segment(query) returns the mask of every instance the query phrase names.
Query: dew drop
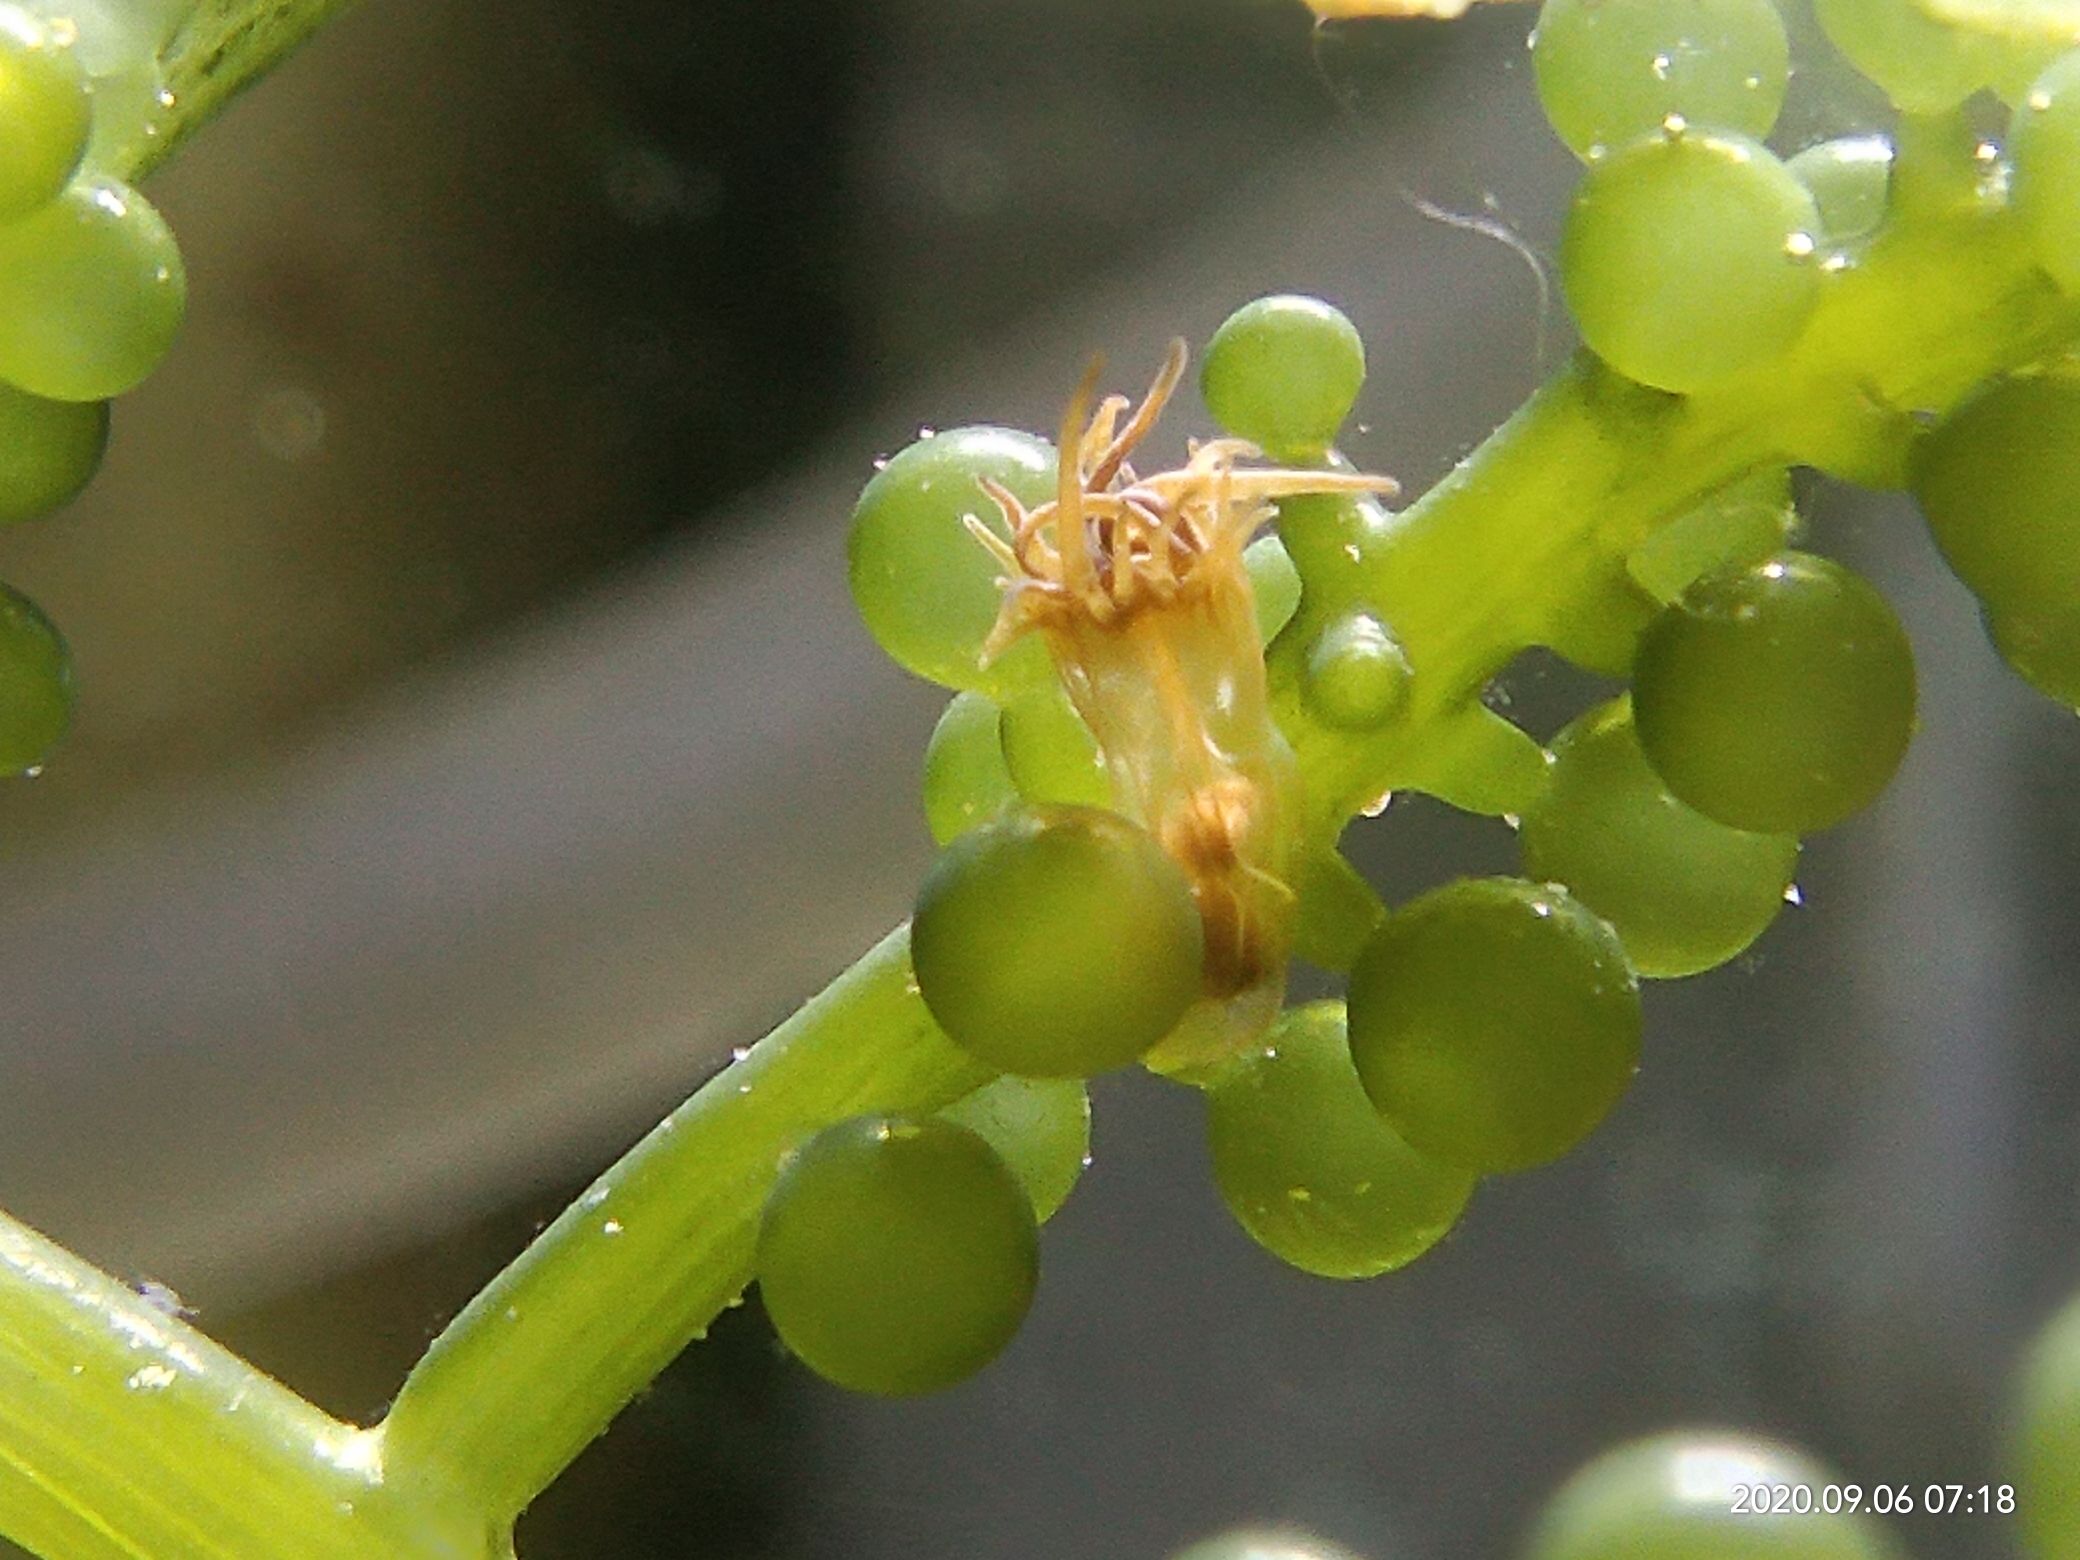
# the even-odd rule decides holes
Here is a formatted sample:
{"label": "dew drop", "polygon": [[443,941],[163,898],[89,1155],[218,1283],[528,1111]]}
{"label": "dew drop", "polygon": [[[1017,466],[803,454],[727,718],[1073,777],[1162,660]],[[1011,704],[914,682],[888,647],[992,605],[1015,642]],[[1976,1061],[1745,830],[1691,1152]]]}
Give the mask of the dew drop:
{"label": "dew drop", "polygon": [[1783,896],[1784,902],[1793,906],[1802,906],[1804,901],[1801,890],[1795,882],[1786,887]]}

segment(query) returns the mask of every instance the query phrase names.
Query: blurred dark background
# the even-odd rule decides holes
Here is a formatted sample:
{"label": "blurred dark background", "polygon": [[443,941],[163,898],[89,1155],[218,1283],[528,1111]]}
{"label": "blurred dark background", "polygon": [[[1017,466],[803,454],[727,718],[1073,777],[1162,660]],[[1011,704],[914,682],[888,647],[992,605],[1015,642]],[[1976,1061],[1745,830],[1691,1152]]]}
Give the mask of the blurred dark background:
{"label": "blurred dark background", "polygon": [[[1172,332],[1196,339],[1259,291],[1313,290],[1344,304],[1367,334],[1373,371],[1351,452],[1419,490],[1496,423],[1567,344],[1538,277],[1573,168],[1541,126],[1521,55],[1531,12],[1502,6],[1456,23],[1314,29],[1299,0],[732,0],[569,7],[367,0],[169,168],[154,187],[189,254],[192,321],[171,362],[119,409],[109,467],[73,512],[8,536],[0,567],[70,633],[84,690],[77,731],[43,777],[0,790],[0,1199],[118,1273],[176,1288],[207,1328],[343,1415],[374,1416],[431,1333],[600,1163],[901,916],[930,847],[915,801],[916,762],[939,699],[883,663],[852,619],[841,579],[845,516],[870,463],[929,423],[1050,423],[1089,350],[1138,384]],[[1671,1423],[1735,1424],[1799,1440],[1864,1484],[1996,1479],[2005,1377],[2026,1334],[2080,1278],[2080,1060],[2073,1047],[2080,729],[2003,672],[1907,507],[1812,485],[1815,536],[1887,585],[1924,661],[1924,732],[1886,802],[1808,847],[1797,907],[1736,967],[1651,991],[1648,1066],[1614,1122],[1557,1168],[1487,1185],[1445,1247],[1399,1277],[1345,1287],[1285,1272],[1229,1225],[1204,1170],[1195,1100],[1141,1078],[1100,1084],[1093,1170],[1048,1237],[1041,1302],[1006,1360],[945,1398],[900,1406],[849,1400],[784,1361],[751,1307],[682,1359],[525,1521],[526,1556],[1150,1559],[1231,1520],[1297,1521],[1376,1559],[1504,1554],[1544,1491],[1598,1448]],[[1353,835],[1355,853],[1390,896],[1515,860],[1503,826],[1408,798]],[[1870,110],[1811,50],[1783,136],[1795,146]],[[1588,698],[1584,681],[1535,659],[1508,679],[1513,714],[1545,735]],[[2013,1552],[1998,1518],[1900,1523],[1914,1554],[1968,1560]],[[1517,232],[1535,257],[1423,213],[1425,204]]]}

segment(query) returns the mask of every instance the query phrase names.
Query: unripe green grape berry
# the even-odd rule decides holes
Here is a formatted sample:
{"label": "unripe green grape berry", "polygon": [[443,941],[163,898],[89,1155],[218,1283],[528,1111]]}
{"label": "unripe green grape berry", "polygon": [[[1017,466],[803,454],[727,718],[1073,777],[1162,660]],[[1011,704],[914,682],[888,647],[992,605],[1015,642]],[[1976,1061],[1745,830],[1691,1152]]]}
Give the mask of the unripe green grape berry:
{"label": "unripe green grape berry", "polygon": [[2053,63],[2023,95],[2011,122],[2008,145],[2011,163],[2010,198],[2012,210],[2030,235],[2037,261],[2066,292],[2080,292],[2080,50]]}
{"label": "unripe green grape berry", "polygon": [[1030,1077],[1086,1077],[1132,1063],[1169,1032],[1199,995],[1204,936],[1187,877],[1147,832],[1115,814],[1088,808],[1048,807],[1019,812],[956,839],[937,859],[920,889],[911,937],[914,970],[924,1001],[946,1033],[973,1056],[1002,1071]]}
{"label": "unripe green grape berry", "polygon": [[1115,796],[1102,751],[1058,682],[1051,677],[1020,690],[1003,709],[1000,718],[1002,749],[1007,769],[1021,797],[1029,803],[1110,808]]}
{"label": "unripe green grape berry", "polygon": [[0,775],[20,775],[40,767],[69,725],[74,698],[70,655],[57,629],[34,603],[13,589],[0,585]]}
{"label": "unripe green grape berry", "polygon": [[[1865,1515],[1823,1509],[1820,1492],[1844,1485],[1840,1475],[1798,1451],[1762,1438],[1734,1432],[1692,1431],[1665,1434],[1629,1443],[1604,1454],[1575,1474],[1547,1504],[1525,1549],[1526,1560],[1853,1560],[1891,1560],[1892,1551],[1881,1530]],[[1743,1511],[1738,1496],[1760,1485],[1814,1492],[1806,1512]]]}
{"label": "unripe green grape berry", "polygon": [[1789,550],[1751,568],[1719,571],[1700,580],[1642,636],[1632,698],[1635,727],[1648,760],[1674,796],[1724,825],[1758,832],[1803,834],[1830,826],[1868,805],[1883,791],[1905,754],[1915,722],[1915,675],[1911,647],[1891,608],[1870,584],[1830,560]]}
{"label": "unripe green grape berry", "polygon": [[1908,113],[1937,113],[1957,106],[1991,79],[1982,46],[1968,35],[1929,16],[1917,0],[1814,0],[1814,14],[1831,42],[1857,70],[1885,91],[1897,108]]}
{"label": "unripe green grape berry", "polygon": [[1230,433],[1253,442],[1274,459],[1294,463],[1319,460],[1333,442],[1365,381],[1364,343],[1348,318],[1330,304],[1308,296],[1278,295],[1258,299],[1233,313],[1212,338],[1201,368],[1201,390],[1211,415]]}
{"label": "unripe green grape berry", "polygon": [[1621,698],[1577,718],[1553,740],[1550,781],[1539,802],[1522,819],[1520,842],[1525,873],[1530,878],[1561,883],[1616,931],[1636,972],[1666,979],[1693,974],[1724,963],[1746,949],[1781,911],[1797,865],[1798,843],[1794,835],[1750,833],[1721,825],[1671,796],[1639,748],[1627,700]]}
{"label": "unripe green grape berry", "polygon": [[1935,539],[1952,569],[1980,599],[2000,638],[2015,647],[2040,678],[2058,685],[2080,685],[2080,658],[2069,658],[2072,635],[2066,621],[2080,616],[2080,378],[2043,374],[2000,381],[1964,404],[1918,443],[1912,463],[1912,486]]}
{"label": "unripe green grape berry", "polygon": [[939,1391],[979,1371],[1007,1345],[1028,1310],[1037,1280],[1037,1234],[1032,1205],[1019,1179],[987,1143],[964,1127],[939,1119],[868,1115],[835,1125],[812,1136],[785,1164],[764,1209],[754,1259],[764,1307],[782,1341],[818,1375],[855,1391],[893,1396]]}
{"label": "unripe green grape berry", "polygon": [[1558,1158],[1589,1134],[1624,1093],[1638,1065],[1642,1019],[1636,981],[1614,932],[1562,888],[1511,879],[1459,879],[1390,914],[1363,950],[1349,980],[1349,1020],[1352,1057],[1369,1098],[1400,1136],[1425,1155],[1481,1174],[1523,1169]]}
{"label": "unripe green grape berry", "polygon": [[1029,434],[991,427],[969,427],[923,437],[892,458],[868,482],[855,509],[848,544],[849,579],[854,601],[870,633],[891,658],[913,673],[950,688],[1003,694],[1047,670],[1046,650],[1035,635],[1015,646],[988,670],[981,665],[982,647],[1001,609],[1000,567],[968,531],[964,517],[973,515],[1008,540],[1002,516],[977,482],[992,477],[1030,508],[1054,497],[1056,456],[1050,444]]}
{"label": "unripe green grape berry", "polygon": [[959,835],[990,821],[1015,804],[1019,797],[1003,756],[999,707],[982,695],[963,691],[950,701],[934,728],[925,750],[922,791],[928,825],[935,842],[943,846]]}
{"label": "unripe green grape berry", "polygon": [[2030,1348],[2021,1372],[2015,1508],[2023,1520],[2030,1553],[2048,1560],[2080,1554],[2080,1302],[2075,1302],[2054,1319]]}
{"label": "unripe green grape berry", "polygon": [[59,508],[76,496],[98,469],[107,441],[110,414],[106,402],[55,402],[0,383],[0,524],[33,518]]}
{"label": "unripe green grape berry", "polygon": [[1298,607],[1302,589],[1300,577],[1279,536],[1267,532],[1253,541],[1244,551],[1244,563],[1251,580],[1260,640],[1267,646],[1293,617]]}
{"label": "unripe green grape berry", "polygon": [[989,1143],[1020,1180],[1033,1204],[1036,1219],[1043,1223],[1057,1212],[1073,1190],[1089,1161],[1091,1104],[1080,1079],[1028,1079],[1004,1075],[941,1111],[940,1116],[972,1131]]}
{"label": "unripe green grape berry", "polygon": [[1233,1530],[1201,1540],[1176,1553],[1171,1560],[1358,1560],[1353,1551],[1297,1529],[1252,1527]]}
{"label": "unripe green grape berry", "polygon": [[1328,725],[1348,730],[1370,730],[1386,722],[1405,705],[1413,673],[1404,652],[1377,617],[1361,609],[1352,609],[1325,622],[1309,646],[1303,676],[1303,695],[1311,712]]}
{"label": "unripe green grape berry", "polygon": [[1985,615],[1988,634],[1998,653],[2017,674],[2043,695],[2068,708],[2080,711],[2080,608],[2029,606],[2001,612],[1988,611]]}
{"label": "unripe green grape berry", "polygon": [[1368,1278],[1404,1266],[1433,1247],[1456,1223],[1473,1189],[1472,1174],[1428,1158],[1411,1148],[1375,1111],[1353,1067],[1342,1003],[1321,1002],[1284,1013],[1257,1049],[1218,1076],[1207,1092],[1207,1137],[1216,1185],[1229,1210],[1257,1244],[1294,1267],[1325,1278]]}
{"label": "unripe green grape berry", "polygon": [[1786,166],[1812,194],[1820,217],[1820,238],[1830,244],[1844,244],[1868,236],[1882,224],[1889,202],[1894,150],[1889,138],[1879,133],[1832,139],[1804,149],[1789,160]]}
{"label": "unripe green grape berry", "polygon": [[1539,98],[1559,138],[1584,159],[1595,158],[1657,130],[1673,116],[1697,128],[1731,131],[1757,138],[1768,135],[1784,103],[1790,55],[1784,27],[1773,0],[1545,0],[1531,44]]}
{"label": "unripe green grape berry", "polygon": [[112,180],[89,177],[25,219],[0,228],[0,378],[34,394],[70,401],[102,400],[125,392],[146,378],[170,348],[185,308],[185,278],[177,243],[160,214],[136,192]]}
{"label": "unripe green grape berry", "polygon": [[63,46],[44,22],[13,4],[0,4],[0,124],[5,124],[5,155],[0,157],[0,224],[14,222],[56,198],[69,182],[84,153],[91,129],[91,102],[85,73],[74,51]]}
{"label": "unripe green grape berry", "polygon": [[1821,276],[1813,260],[1821,220],[1811,195],[1774,154],[1745,136],[1686,132],[1636,141],[1592,165],[1580,182],[1562,232],[1561,267],[1564,290],[1586,345],[1618,372],[1653,387],[1676,392],[1696,391],[1773,358],[1798,338],[1818,298]]}

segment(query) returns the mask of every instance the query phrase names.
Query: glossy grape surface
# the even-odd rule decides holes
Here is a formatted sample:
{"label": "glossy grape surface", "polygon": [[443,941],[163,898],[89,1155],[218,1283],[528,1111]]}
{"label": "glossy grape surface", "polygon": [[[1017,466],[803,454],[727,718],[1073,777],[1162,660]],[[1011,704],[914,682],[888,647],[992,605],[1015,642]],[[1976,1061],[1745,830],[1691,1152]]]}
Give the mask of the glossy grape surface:
{"label": "glossy grape surface", "polygon": [[0,775],[19,775],[42,765],[70,723],[74,695],[70,658],[63,640],[50,620],[26,596],[0,585]]}
{"label": "glossy grape surface", "polygon": [[1729,826],[1753,831],[1803,834],[1830,826],[1868,805],[1885,787],[1905,754],[1915,720],[1915,678],[1911,648],[1891,607],[1868,583],[1828,559],[1789,550],[1752,568],[1720,571],[1699,581],[1645,632],[1635,667],[1633,714],[1642,749],[1671,792],[1697,810]]}
{"label": "glossy grape surface", "polygon": [[1318,299],[1281,294],[1256,300],[1232,314],[1211,339],[1202,367],[1201,389],[1210,412],[1228,432],[1253,442],[1275,459],[1298,463],[1322,458],[1354,404],[1366,374],[1363,344],[1354,326],[1338,309]]}
{"label": "glossy grape surface", "polygon": [[981,665],[982,646],[998,616],[1002,595],[999,566],[968,531],[963,517],[974,515],[1000,535],[1008,535],[1000,513],[977,483],[984,476],[995,480],[1030,507],[1050,499],[1055,491],[1055,459],[1052,445],[1028,434],[998,428],[970,426],[922,438],[889,460],[868,482],[854,511],[848,547],[849,580],[855,603],[871,634],[890,657],[910,671],[949,688],[1003,692],[1047,671],[1046,651],[1037,638],[1028,638],[988,670]]}
{"label": "glossy grape surface", "polygon": [[1562,284],[1586,345],[1618,372],[1655,388],[1681,392],[1699,390],[1778,355],[1798,337],[1817,300],[1821,275],[1813,258],[1821,219],[1811,194],[1770,151],[1745,136],[1688,132],[1636,141],[1591,165],[1578,187],[1561,236]]}
{"label": "glossy grape surface", "polygon": [[1545,0],[1531,45],[1539,98],[1558,136],[1580,156],[1592,159],[1660,129],[1674,115],[1695,128],[1732,131],[1756,138],[1768,135],[1783,103],[1789,71],[1789,49],[1782,21],[1772,0]]}
{"label": "glossy grape surface", "polygon": [[2054,63],[2024,94],[2011,122],[2008,146],[2012,170],[2010,191],[2012,208],[2030,233],[2038,261],[2067,292],[2080,292],[2080,50]]}
{"label": "glossy grape surface", "polygon": [[982,695],[963,691],[950,701],[934,728],[926,748],[923,767],[922,792],[927,821],[935,842],[942,845],[968,830],[988,822],[1017,802],[1018,796],[1003,755],[999,707]]}
{"label": "glossy grape surface", "polygon": [[1027,1191],[992,1148],[973,1132],[942,1119],[868,1116],[837,1124],[812,1136],[786,1163],[766,1205],[757,1242],[756,1267],[764,1307],[787,1347],[823,1377],[854,1391],[905,1396],[944,1389],[979,1371],[1010,1342],[1031,1303],[1038,1272],[1036,1224]]}
{"label": "glossy grape surface", "polygon": [[98,469],[107,440],[110,413],[105,402],[55,402],[0,383],[0,523],[31,519],[61,507],[81,490]]}
{"label": "glossy grape surface", "polygon": [[1473,1175],[1417,1153],[1378,1115],[1353,1068],[1342,1003],[1324,1002],[1290,1010],[1272,1027],[1261,1047],[1218,1077],[1208,1091],[1207,1138],[1217,1187],[1230,1212],[1260,1246],[1295,1267],[1326,1278],[1364,1278],[1399,1268],[1429,1250],[1455,1224],[1473,1189]]}
{"label": "glossy grape surface", "polygon": [[1537,805],[1523,816],[1520,837],[1524,870],[1531,879],[1560,882],[1618,933],[1632,966],[1642,975],[1665,978],[1693,974],[1726,962],[1749,946],[1780,912],[1797,868],[1798,841],[1791,835],[1754,833],[1725,827],[1671,796],[1639,748],[1627,700],[1621,699],[1584,714],[1555,738],[1549,782]]}
{"label": "glossy grape surface", "polygon": [[1371,730],[1398,713],[1406,701],[1414,673],[1403,650],[1375,615],[1355,608],[1326,622],[1310,645],[1304,670],[1303,692],[1311,711],[1326,724],[1349,730]]}
{"label": "glossy grape surface", "polygon": [[1088,1162],[1090,1142],[1090,1102],[1080,1079],[1028,1079],[1004,1075],[939,1113],[942,1117],[972,1131],[989,1143],[1017,1176],[1032,1201],[1036,1218],[1043,1222],[1052,1217],[1070,1195]]}
{"label": "glossy grape surface", "polygon": [[1889,138],[1881,134],[1867,134],[1828,140],[1801,151],[1789,160],[1787,167],[1812,193],[1821,218],[1821,238],[1830,243],[1845,243],[1868,236],[1882,224],[1889,204],[1894,150]]}
{"label": "glossy grape surface", "polygon": [[1352,971],[1349,993],[1350,1040],[1357,1071],[1374,1106],[1412,1147],[1441,1161],[1483,1174],[1525,1168],[1555,1159],[1589,1134],[1622,1095],[1637,1067],[1642,1023],[1636,982],[1615,933],[1562,888],[1511,879],[1460,879],[1392,912],[1370,939]]}
{"label": "glossy grape surface", "polygon": [[924,1001],[951,1039],[1000,1071],[1032,1077],[1086,1077],[1132,1063],[1172,1029],[1199,993],[1203,935],[1187,879],[1148,833],[1117,815],[1095,809],[1052,807],[1022,811],[960,837],[941,854],[920,889],[912,933],[913,964]]}
{"label": "glossy grape surface", "polygon": [[[1821,1511],[1823,1491],[1844,1486],[1842,1476],[1795,1450],[1761,1438],[1732,1432],[1703,1431],[1666,1434],[1617,1447],[1583,1468],[1560,1489],[1544,1511],[1525,1550],[1526,1560],[1829,1560],[1893,1560],[1882,1529],[1866,1516]],[[1806,1489],[1812,1509],[1805,1513],[1757,1514],[1735,1511],[1741,1489],[1772,1485]]]}
{"label": "glossy grape surface", "polygon": [[73,50],[62,45],[48,24],[13,4],[0,4],[0,126],[4,126],[5,155],[0,157],[0,225],[17,221],[58,196],[78,167],[91,131],[91,102],[85,73]]}
{"label": "glossy grape surface", "polygon": [[144,379],[169,351],[185,308],[185,276],[176,242],[160,214],[134,190],[109,179],[85,178],[27,218],[0,228],[0,379],[29,392],[57,400],[92,401],[119,395]]}

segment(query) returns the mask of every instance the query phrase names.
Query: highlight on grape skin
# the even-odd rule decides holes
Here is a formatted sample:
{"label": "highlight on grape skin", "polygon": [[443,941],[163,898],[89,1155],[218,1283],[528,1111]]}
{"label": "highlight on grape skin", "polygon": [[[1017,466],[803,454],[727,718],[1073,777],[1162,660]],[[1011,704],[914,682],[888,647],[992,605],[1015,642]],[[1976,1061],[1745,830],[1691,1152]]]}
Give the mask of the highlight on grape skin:
{"label": "highlight on grape skin", "polygon": [[1037,1226],[1028,1190],[994,1150],[975,1132],[942,1118],[867,1115],[820,1130],[786,1161],[768,1199],[758,1235],[755,1268],[765,1309],[784,1343],[815,1372],[848,1389],[886,1397],[942,1391],[980,1370],[1010,1342],[1030,1305],[1038,1277]]}
{"label": "highlight on grape skin", "polygon": [[91,125],[91,99],[86,75],[74,50],[63,43],[50,25],[17,5],[0,3],[0,116],[4,116],[6,155],[0,159],[0,225],[16,221],[55,199],[71,179],[86,152]]}

